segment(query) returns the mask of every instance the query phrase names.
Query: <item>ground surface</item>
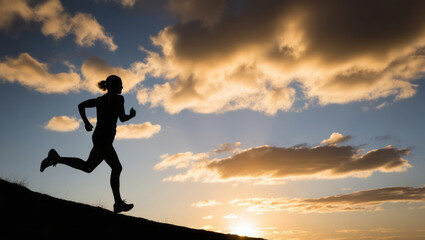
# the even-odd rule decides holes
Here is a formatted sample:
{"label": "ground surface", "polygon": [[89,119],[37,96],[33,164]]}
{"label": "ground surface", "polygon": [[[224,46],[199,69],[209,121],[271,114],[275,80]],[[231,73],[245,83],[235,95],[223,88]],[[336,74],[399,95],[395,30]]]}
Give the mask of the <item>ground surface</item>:
{"label": "ground surface", "polygon": [[116,214],[108,210],[70,201],[59,199],[43,194],[32,191],[20,185],[8,182],[0,179],[0,239],[41,239],[45,238],[68,239],[72,238],[83,239],[91,238],[96,239],[107,237],[111,239],[117,238],[122,239],[182,239],[205,240],[252,240],[255,238],[240,237],[235,235],[223,234],[208,231],[192,229],[168,224],[160,223],[140,218],[132,217],[120,214]]}

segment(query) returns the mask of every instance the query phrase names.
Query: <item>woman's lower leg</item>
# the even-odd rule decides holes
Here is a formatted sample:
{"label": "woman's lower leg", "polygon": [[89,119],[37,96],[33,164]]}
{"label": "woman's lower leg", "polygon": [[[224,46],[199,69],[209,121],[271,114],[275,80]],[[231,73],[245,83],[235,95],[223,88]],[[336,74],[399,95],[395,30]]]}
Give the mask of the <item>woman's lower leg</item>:
{"label": "woman's lower leg", "polygon": [[88,168],[87,167],[87,162],[79,158],[73,157],[61,157],[58,159],[58,163],[66,165],[75,169],[77,169],[86,172],[90,172]]}
{"label": "woman's lower leg", "polygon": [[119,203],[123,201],[122,200],[120,193],[120,180],[121,168],[117,169],[112,169],[110,180],[110,183],[112,190],[115,202],[115,203]]}

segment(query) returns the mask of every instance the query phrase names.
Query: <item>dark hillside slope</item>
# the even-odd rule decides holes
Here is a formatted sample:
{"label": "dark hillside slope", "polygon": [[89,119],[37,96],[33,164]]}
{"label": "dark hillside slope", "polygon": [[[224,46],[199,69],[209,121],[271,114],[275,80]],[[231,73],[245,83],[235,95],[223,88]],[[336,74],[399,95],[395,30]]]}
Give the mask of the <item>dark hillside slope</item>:
{"label": "dark hillside slope", "polygon": [[114,213],[105,209],[55,198],[47,195],[34,192],[22,186],[5,181],[0,179],[0,239],[49,239],[53,238],[60,239],[86,239],[90,238],[97,239],[105,238],[110,239],[168,239],[219,240],[249,240],[255,238],[240,237],[235,235],[223,234],[208,231],[192,229],[168,224],[160,223],[148,220]]}

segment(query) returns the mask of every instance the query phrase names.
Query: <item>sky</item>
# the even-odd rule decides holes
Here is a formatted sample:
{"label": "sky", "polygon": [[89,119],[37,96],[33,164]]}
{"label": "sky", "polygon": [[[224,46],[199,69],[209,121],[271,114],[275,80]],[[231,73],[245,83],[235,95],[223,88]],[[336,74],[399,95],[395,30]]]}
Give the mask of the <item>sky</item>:
{"label": "sky", "polygon": [[[113,199],[109,183],[110,169],[105,162],[89,174],[59,164],[39,173],[40,164],[52,147],[62,156],[71,156],[87,159],[92,146],[91,133],[85,131],[77,106],[81,102],[104,94],[95,84],[112,74],[122,77],[126,112],[133,106],[138,113],[134,119],[118,125],[114,145],[123,166],[121,177],[121,195],[136,206],[128,215],[189,227],[280,240],[303,239],[425,239],[425,197],[425,109],[425,1],[355,1],[155,0],[0,0],[0,153],[0,177],[25,183],[30,189],[57,197],[112,209]],[[95,109],[87,109],[88,118],[95,124]]]}

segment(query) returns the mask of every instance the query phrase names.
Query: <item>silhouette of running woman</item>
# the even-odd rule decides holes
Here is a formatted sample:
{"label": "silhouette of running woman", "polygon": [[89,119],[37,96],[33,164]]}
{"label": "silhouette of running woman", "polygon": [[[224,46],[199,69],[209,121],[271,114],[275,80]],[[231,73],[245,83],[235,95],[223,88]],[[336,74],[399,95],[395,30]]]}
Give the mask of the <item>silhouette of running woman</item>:
{"label": "silhouette of running woman", "polygon": [[84,101],[78,105],[79,112],[84,123],[86,131],[92,131],[93,127],[88,120],[85,112],[85,108],[91,108],[96,107],[97,117],[97,124],[92,136],[93,146],[87,161],[78,158],[70,157],[62,157],[53,149],[49,150],[48,157],[43,160],[40,167],[42,173],[48,166],[54,166],[58,163],[63,164],[88,173],[92,172],[104,159],[111,168],[111,172],[110,183],[115,201],[114,206],[114,212],[118,213],[131,210],[134,205],[125,203],[120,196],[120,181],[119,179],[122,168],[116,152],[112,144],[116,133],[116,125],[118,117],[122,123],[136,116],[136,112],[132,107],[129,115],[125,115],[124,104],[124,97],[120,95],[123,88],[121,78],[115,75],[111,75],[105,80],[98,83],[98,87],[103,90],[107,90],[107,93],[97,98]]}

